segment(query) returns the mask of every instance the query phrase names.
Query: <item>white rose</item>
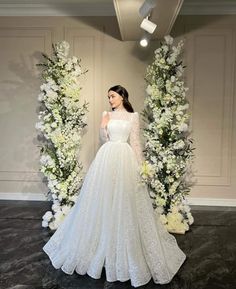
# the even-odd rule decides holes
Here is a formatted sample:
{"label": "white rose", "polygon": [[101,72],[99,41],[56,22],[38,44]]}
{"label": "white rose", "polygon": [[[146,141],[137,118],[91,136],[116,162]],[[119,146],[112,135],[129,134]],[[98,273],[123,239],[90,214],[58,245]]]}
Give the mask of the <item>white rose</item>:
{"label": "white rose", "polygon": [[172,45],[173,43],[173,39],[170,35],[166,35],[164,38],[166,43],[169,45]]}
{"label": "white rose", "polygon": [[48,222],[45,220],[43,220],[42,223],[42,227],[46,228],[47,226],[48,228]]}
{"label": "white rose", "polygon": [[178,207],[174,206],[171,211],[172,211],[173,214],[175,214],[179,212],[179,211]]}
{"label": "white rose", "polygon": [[185,221],[183,221],[183,223],[185,231],[188,231],[189,230],[189,226],[187,222]]}
{"label": "white rose", "polygon": [[180,107],[181,110],[187,110],[189,108],[189,104],[187,102],[185,105],[181,106]]}
{"label": "white rose", "polygon": [[82,71],[81,70],[80,66],[78,64],[75,68],[75,73],[76,75],[80,75]]}
{"label": "white rose", "polygon": [[44,214],[43,219],[44,220],[48,222],[50,221],[53,216],[52,212],[50,211],[48,211]]}
{"label": "white rose", "polygon": [[192,213],[187,213],[187,216],[189,225],[192,225],[194,221],[194,219],[192,215],[190,214]]}
{"label": "white rose", "polygon": [[55,226],[58,227],[59,225],[63,220],[65,216],[62,212],[63,211],[60,211],[56,212],[56,213],[54,217],[55,217]]}
{"label": "white rose", "polygon": [[68,214],[71,208],[70,206],[66,205],[67,206],[63,206],[62,209],[63,214],[66,215]]}
{"label": "white rose", "polygon": [[38,101],[42,101],[44,98],[44,94],[42,93],[41,92],[38,96]]}
{"label": "white rose", "polygon": [[188,213],[190,213],[190,207],[187,205],[184,206],[184,211]]}
{"label": "white rose", "polygon": [[57,126],[57,124],[58,123],[55,122],[51,123],[51,127],[54,128],[58,127]]}
{"label": "white rose", "polygon": [[52,230],[56,230],[57,228],[56,224],[54,223],[56,222],[52,222],[50,223],[49,224],[49,228]]}
{"label": "white rose", "polygon": [[188,131],[188,125],[185,123],[181,123],[178,129],[179,129],[180,132],[184,132]]}
{"label": "white rose", "polygon": [[78,195],[74,195],[70,197],[70,199],[72,202],[76,202],[76,201],[78,197]]}
{"label": "white rose", "polygon": [[73,64],[77,63],[78,59],[77,57],[73,56],[72,59],[72,63],[75,63]]}
{"label": "white rose", "polygon": [[161,214],[163,215],[160,215],[160,220],[163,225],[167,224],[167,220],[165,215]]}
{"label": "white rose", "polygon": [[[57,195],[56,194],[52,194],[52,196],[53,200],[57,199]],[[52,183],[52,186],[55,186],[56,184],[57,183]]]}
{"label": "white rose", "polygon": [[42,122],[38,122],[35,124],[35,128],[38,130],[42,130],[43,126],[43,123]]}
{"label": "white rose", "polygon": [[168,50],[168,46],[164,45],[163,44],[162,48],[164,52],[167,52]]}
{"label": "white rose", "polygon": [[149,95],[153,94],[152,93],[152,86],[150,85],[148,85],[146,89],[146,93]]}
{"label": "white rose", "polygon": [[55,213],[56,212],[60,210],[60,205],[58,205],[57,203],[52,205],[52,209]]}

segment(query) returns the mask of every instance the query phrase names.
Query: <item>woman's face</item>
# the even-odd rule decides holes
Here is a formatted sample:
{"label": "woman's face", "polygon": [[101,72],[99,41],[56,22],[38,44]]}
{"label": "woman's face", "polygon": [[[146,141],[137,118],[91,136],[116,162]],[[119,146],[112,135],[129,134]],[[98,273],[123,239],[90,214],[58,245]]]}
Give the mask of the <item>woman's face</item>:
{"label": "woman's face", "polygon": [[123,108],[123,100],[122,96],[120,96],[117,92],[110,90],[108,93],[108,97],[110,105],[111,105],[112,109],[118,109]]}

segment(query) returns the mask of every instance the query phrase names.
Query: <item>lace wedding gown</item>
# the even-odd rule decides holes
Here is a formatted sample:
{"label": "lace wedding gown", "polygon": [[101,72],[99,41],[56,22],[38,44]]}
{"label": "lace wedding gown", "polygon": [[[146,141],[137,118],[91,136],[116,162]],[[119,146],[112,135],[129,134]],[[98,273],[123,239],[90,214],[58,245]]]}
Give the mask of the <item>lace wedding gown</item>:
{"label": "lace wedding gown", "polygon": [[61,268],[66,274],[72,274],[75,270],[79,275],[87,274],[96,279],[100,278],[104,266],[107,280],[111,282],[118,280],[122,281],[131,280],[131,284],[136,287],[146,284],[152,277],[154,282],[162,284],[170,282],[184,261],[186,256],[179,248],[174,237],[167,232],[154,212],[145,186],[140,181],[138,168],[142,157],[139,139],[139,118],[138,113],[129,113],[124,111],[109,112],[110,118],[106,129],[101,129],[100,134],[105,143],[100,148],[86,175],[78,200],[64,221],[43,248],[49,256],[54,267]]}

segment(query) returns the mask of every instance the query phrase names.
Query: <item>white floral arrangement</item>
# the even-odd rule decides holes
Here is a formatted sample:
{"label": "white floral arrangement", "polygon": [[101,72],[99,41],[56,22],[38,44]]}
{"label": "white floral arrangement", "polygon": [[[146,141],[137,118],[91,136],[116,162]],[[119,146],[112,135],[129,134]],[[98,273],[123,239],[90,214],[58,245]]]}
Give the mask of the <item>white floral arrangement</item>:
{"label": "white floral arrangement", "polygon": [[144,118],[146,125],[144,129],[144,136],[146,140],[144,153],[146,161],[142,164],[141,173],[143,181],[147,184],[154,208],[159,210],[162,223],[166,226],[169,232],[184,233],[194,221],[185,198],[189,192],[192,184],[191,166],[193,159],[192,139],[189,137],[190,133],[189,128],[189,115],[187,112],[189,105],[186,96],[187,89],[184,85],[183,76],[184,67],[180,59],[184,41],[180,41],[177,46],[173,46],[173,38],[169,35],[164,38],[164,43],[161,43],[160,48],[156,49],[153,63],[148,66],[145,78],[147,85],[146,91],[147,95],[145,101]]}
{"label": "white floral arrangement", "polygon": [[36,127],[39,131],[41,136],[41,156],[40,161],[41,165],[40,170],[44,175],[46,179],[49,191],[48,196],[53,202],[51,209],[44,214],[42,222],[42,227],[48,227],[52,230],[56,230],[75,202],[78,196],[79,190],[81,186],[83,177],[82,170],[82,165],[78,160],[83,129],[86,125],[86,115],[88,103],[81,104],[81,86],[79,82],[79,77],[86,72],[81,70],[80,60],[74,56],[69,58],[69,45],[65,40],[52,46],[53,48],[53,54],[51,58],[45,54],[42,54],[44,61],[38,65],[42,68],[42,77],[44,82],[40,87],[40,93],[38,97],[40,104],[40,111],[38,117],[39,121],[36,123]]}

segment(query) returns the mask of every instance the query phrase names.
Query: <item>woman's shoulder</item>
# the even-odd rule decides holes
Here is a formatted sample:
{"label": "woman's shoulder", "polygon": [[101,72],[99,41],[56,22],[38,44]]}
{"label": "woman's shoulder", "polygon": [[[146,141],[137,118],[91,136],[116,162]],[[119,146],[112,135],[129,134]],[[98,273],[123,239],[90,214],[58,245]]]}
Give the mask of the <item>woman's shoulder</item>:
{"label": "woman's shoulder", "polygon": [[138,112],[134,112],[132,113],[134,117],[138,118],[139,117],[139,113]]}
{"label": "woman's shoulder", "polygon": [[103,111],[102,114],[103,117],[108,114],[109,116],[111,112],[109,111]]}

